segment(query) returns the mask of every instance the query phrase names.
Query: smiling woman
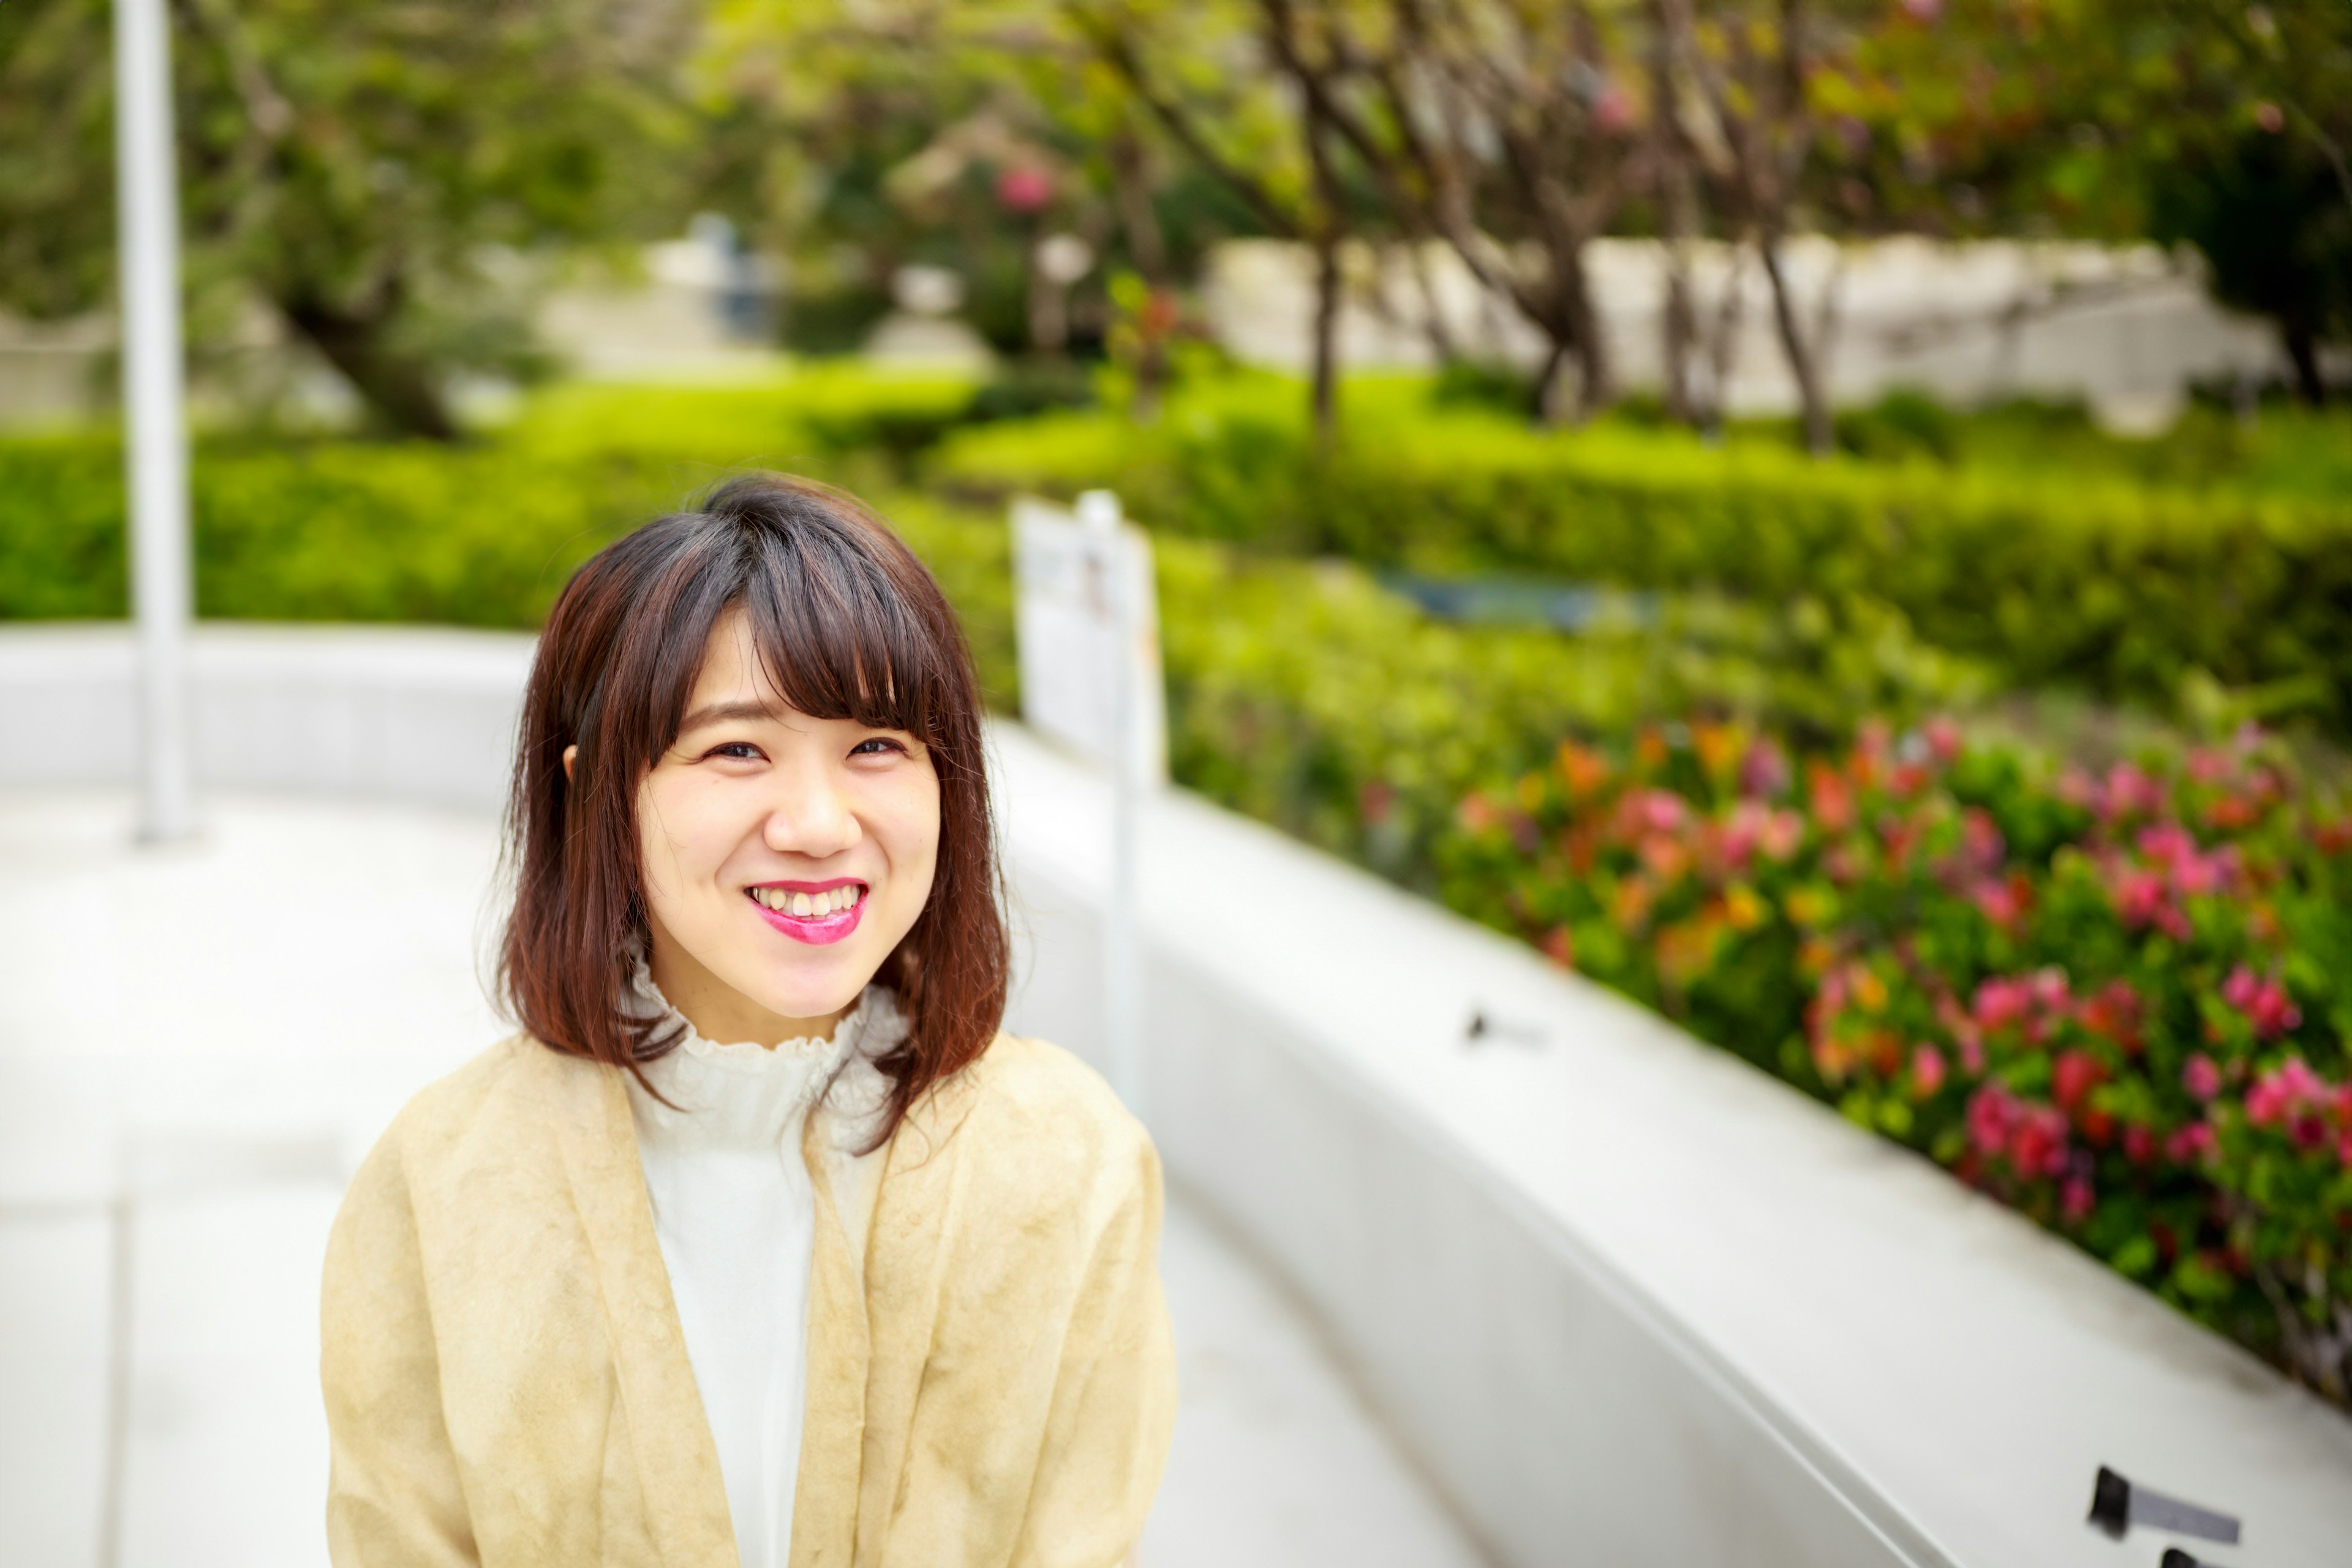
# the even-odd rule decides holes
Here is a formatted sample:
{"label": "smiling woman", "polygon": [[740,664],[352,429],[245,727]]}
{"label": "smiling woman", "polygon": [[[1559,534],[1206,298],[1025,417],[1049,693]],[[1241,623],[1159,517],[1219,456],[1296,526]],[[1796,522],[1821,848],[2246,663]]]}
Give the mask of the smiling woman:
{"label": "smiling woman", "polygon": [[1118,1563],[1149,1511],[1173,1417],[1172,1360],[1156,1267],[1160,1173],[1148,1138],[1092,1072],[1053,1047],[1000,1033],[1008,970],[975,684],[958,626],[930,576],[880,520],[851,497],[798,479],[756,475],[629,536],[584,565],[553,608],[526,696],[509,825],[516,889],[501,972],[521,1033],[415,1099],[367,1160],[338,1218],[326,1270],[323,1374],[334,1447],[330,1538],[337,1563],[674,1562],[782,1568],[860,1560],[945,1564]]}

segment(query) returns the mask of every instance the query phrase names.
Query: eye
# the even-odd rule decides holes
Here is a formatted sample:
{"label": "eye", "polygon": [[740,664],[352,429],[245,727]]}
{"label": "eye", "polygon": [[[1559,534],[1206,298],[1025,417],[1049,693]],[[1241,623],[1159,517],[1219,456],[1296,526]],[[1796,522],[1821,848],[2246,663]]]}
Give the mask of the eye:
{"label": "eye", "polygon": [[758,747],[751,742],[740,741],[720,743],[705,753],[705,758],[724,757],[733,760],[761,760],[761,754]]}
{"label": "eye", "polygon": [[904,744],[894,739],[885,736],[873,736],[862,741],[851,749],[851,755],[883,755],[894,752],[905,755],[907,749]]}

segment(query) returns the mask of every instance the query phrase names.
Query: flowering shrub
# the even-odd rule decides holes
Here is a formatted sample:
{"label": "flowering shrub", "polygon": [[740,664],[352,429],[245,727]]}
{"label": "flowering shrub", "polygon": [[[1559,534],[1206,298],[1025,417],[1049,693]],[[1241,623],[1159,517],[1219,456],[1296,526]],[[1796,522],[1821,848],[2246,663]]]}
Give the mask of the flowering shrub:
{"label": "flowering shrub", "polygon": [[1622,756],[1568,742],[1548,769],[1465,798],[1439,853],[1447,900],[1832,1102],[1852,1120],[1914,1147],[2343,1403],[2352,1371],[2352,826],[2298,784],[2284,754],[2254,735],[2168,764],[2055,769],[1936,721],[1897,741],[1873,725],[1845,754],[1793,760],[1772,738],[1730,724],[1647,730]]}

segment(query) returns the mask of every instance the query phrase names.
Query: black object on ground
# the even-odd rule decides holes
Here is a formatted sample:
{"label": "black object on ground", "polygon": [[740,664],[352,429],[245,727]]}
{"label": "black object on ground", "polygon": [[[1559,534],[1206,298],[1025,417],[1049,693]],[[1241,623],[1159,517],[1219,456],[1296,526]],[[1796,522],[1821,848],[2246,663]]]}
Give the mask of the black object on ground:
{"label": "black object on ground", "polygon": [[[2241,1524],[2236,1519],[2135,1484],[2105,1466],[2099,1468],[2088,1520],[2119,1540],[2133,1524],[2233,1545],[2240,1541]],[[2180,1568],[2168,1552],[2162,1568]],[[2182,1553],[2189,1568],[2196,1568],[2195,1560]]]}

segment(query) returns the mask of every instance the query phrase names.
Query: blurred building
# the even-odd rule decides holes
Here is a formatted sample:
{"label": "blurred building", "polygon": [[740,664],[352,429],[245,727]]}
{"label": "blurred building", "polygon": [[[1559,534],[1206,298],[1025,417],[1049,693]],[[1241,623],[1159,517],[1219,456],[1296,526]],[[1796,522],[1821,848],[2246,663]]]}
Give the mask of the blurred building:
{"label": "blurred building", "polygon": [[[1917,388],[1960,405],[2022,396],[2083,400],[2104,425],[2120,433],[2152,434],[2171,423],[2195,383],[2284,380],[2287,365],[2269,324],[2214,306],[2192,266],[2156,247],[2000,240],[1948,245],[1909,237],[1856,245],[1803,237],[1786,245],[1786,263],[1808,331],[1823,343],[1832,401],[1864,404],[1895,388]],[[1532,369],[1546,347],[1534,325],[1475,280],[1449,246],[1433,241],[1415,249],[1356,247],[1345,259],[1350,291],[1340,320],[1341,361],[1349,367],[1431,365],[1439,354],[1431,323],[1464,355]],[[1227,242],[1213,254],[1203,293],[1214,333],[1244,361],[1303,372],[1310,362],[1314,265],[1307,247],[1271,239]],[[1778,339],[1769,285],[1751,253],[1709,242],[1693,247],[1691,276],[1703,331],[1728,327],[1722,356],[1721,404],[1732,414],[1792,413],[1799,400]],[[1588,265],[1621,389],[1653,392],[1662,387],[1667,253],[1659,241],[1602,238],[1588,249]]]}

